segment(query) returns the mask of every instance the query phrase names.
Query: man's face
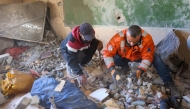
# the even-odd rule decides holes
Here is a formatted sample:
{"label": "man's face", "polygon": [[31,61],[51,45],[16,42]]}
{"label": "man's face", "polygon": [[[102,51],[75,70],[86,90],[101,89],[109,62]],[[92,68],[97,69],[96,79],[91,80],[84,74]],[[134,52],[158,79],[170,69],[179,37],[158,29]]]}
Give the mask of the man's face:
{"label": "man's face", "polygon": [[135,46],[140,40],[141,36],[140,35],[135,38],[133,37],[128,33],[127,32],[127,37],[126,37],[127,39],[127,43],[131,46]]}

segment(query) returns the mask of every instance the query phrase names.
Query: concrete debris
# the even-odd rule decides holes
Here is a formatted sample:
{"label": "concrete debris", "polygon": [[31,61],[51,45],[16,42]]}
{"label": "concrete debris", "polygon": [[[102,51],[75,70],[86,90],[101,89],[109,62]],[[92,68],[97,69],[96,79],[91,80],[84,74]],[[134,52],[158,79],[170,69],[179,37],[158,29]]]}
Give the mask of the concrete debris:
{"label": "concrete debris", "polygon": [[6,60],[7,65],[10,65],[12,61],[13,57],[11,56],[9,56]]}
{"label": "concrete debris", "polygon": [[46,52],[48,51],[41,53],[40,55],[41,59],[43,59],[48,58],[52,56],[52,53],[50,52]]}
{"label": "concrete debris", "polygon": [[103,100],[107,97],[108,97],[109,93],[108,95],[107,90],[106,88],[102,88],[98,89],[90,94],[89,96],[101,102]]}
{"label": "concrete debris", "polygon": [[110,99],[104,102],[104,103],[108,108],[108,106],[116,108],[119,108],[118,104],[116,103],[114,99]]}
{"label": "concrete debris", "polygon": [[24,109],[30,104],[31,100],[30,98],[24,97],[21,101],[17,106],[15,109]]}
{"label": "concrete debris", "polygon": [[190,95],[187,95],[185,96],[182,97],[189,102],[190,102]]}
{"label": "concrete debris", "polygon": [[4,104],[6,101],[6,100],[3,94],[0,92],[0,105]]}
{"label": "concrete debris", "polygon": [[140,100],[136,101],[135,101],[130,104],[135,105],[140,105],[144,106],[145,104],[145,102],[143,101],[138,101]]}
{"label": "concrete debris", "polygon": [[4,59],[7,59],[10,55],[11,54],[8,53],[0,55],[0,63],[2,63]]}
{"label": "concrete debris", "polygon": [[37,95],[31,97],[31,102],[30,103],[31,105],[35,105],[39,104],[40,100],[39,102],[39,99]]}

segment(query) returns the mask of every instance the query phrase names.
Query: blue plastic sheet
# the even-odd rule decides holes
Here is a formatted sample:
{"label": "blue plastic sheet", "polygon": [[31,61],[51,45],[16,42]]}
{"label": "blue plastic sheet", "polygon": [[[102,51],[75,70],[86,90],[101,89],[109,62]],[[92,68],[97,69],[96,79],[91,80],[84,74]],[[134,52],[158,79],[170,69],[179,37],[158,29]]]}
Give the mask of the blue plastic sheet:
{"label": "blue plastic sheet", "polygon": [[72,83],[68,81],[67,80],[64,86],[64,87],[61,92],[56,92],[54,91],[55,87],[60,83],[53,78],[54,77],[48,76],[43,76],[37,80],[33,83],[33,86],[30,93],[31,93],[32,96],[36,95],[39,97],[40,101],[40,105],[44,106],[47,109],[49,109],[51,105],[50,101],[49,100],[50,97],[54,96],[54,101],[58,109],[98,109],[97,105],[92,101],[87,98],[81,90]]}

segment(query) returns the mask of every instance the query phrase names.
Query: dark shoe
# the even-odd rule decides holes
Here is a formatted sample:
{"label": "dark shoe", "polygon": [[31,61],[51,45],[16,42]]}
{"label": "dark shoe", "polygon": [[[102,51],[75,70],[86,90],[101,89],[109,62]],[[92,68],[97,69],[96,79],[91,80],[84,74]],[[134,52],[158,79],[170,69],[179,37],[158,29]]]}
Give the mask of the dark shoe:
{"label": "dark shoe", "polygon": [[169,89],[171,93],[171,95],[177,98],[181,98],[181,94],[176,87],[174,82],[170,82],[165,84],[166,89]]}

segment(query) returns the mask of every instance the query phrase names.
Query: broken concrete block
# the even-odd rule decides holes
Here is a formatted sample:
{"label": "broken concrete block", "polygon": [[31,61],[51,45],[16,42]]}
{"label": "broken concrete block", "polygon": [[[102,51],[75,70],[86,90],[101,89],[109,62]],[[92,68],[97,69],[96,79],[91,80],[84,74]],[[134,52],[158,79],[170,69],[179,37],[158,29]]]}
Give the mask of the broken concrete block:
{"label": "broken concrete block", "polygon": [[119,108],[118,103],[117,105],[114,99],[110,99],[105,102],[104,103],[107,107],[110,106],[110,107]]}
{"label": "broken concrete block", "polygon": [[187,95],[183,96],[183,98],[189,102],[190,102],[190,95]]}
{"label": "broken concrete block", "polygon": [[0,63],[4,61],[3,60],[8,58],[10,55],[11,54],[8,53],[0,55]]}
{"label": "broken concrete block", "polygon": [[0,92],[0,105],[5,103],[6,101],[6,100],[3,94]]}
{"label": "broken concrete block", "polygon": [[113,90],[117,88],[116,83],[115,85],[114,83],[110,85],[109,88],[111,90]]}
{"label": "broken concrete block", "polygon": [[26,97],[25,96],[17,106],[15,109],[25,109],[30,103],[31,101],[32,100]]}
{"label": "broken concrete block", "polygon": [[131,105],[126,108],[128,109],[135,109],[136,106],[135,105]]}
{"label": "broken concrete block", "polygon": [[8,58],[6,60],[7,65],[10,65],[12,61],[13,57],[12,56],[8,56]]}
{"label": "broken concrete block", "polygon": [[142,83],[142,78],[139,78],[137,82],[137,86],[138,84],[140,86]]}
{"label": "broken concrete block", "polygon": [[123,102],[122,102],[118,100],[117,99],[116,104],[121,108],[119,109],[124,109],[124,105]]}
{"label": "broken concrete block", "polygon": [[164,85],[164,84],[160,77],[157,77],[159,78],[154,79],[153,83],[156,84]]}
{"label": "broken concrete block", "polygon": [[24,63],[27,68],[29,65],[30,64],[34,62],[34,61],[40,57],[40,55],[38,54],[34,54],[30,57],[29,58],[27,61],[27,62]]}
{"label": "broken concrete block", "polygon": [[39,102],[39,99],[37,95],[33,96],[32,96],[30,104],[34,105],[39,104],[40,100]]}
{"label": "broken concrete block", "polygon": [[108,106],[109,107],[104,108],[107,109],[119,109],[121,108],[117,108]]}
{"label": "broken concrete block", "polygon": [[120,94],[116,93],[115,92],[114,98],[118,100],[120,96]]}
{"label": "broken concrete block", "polygon": [[40,54],[41,59],[43,59],[47,58],[52,57],[52,53],[47,51],[43,52]]}
{"label": "broken concrete block", "polygon": [[98,89],[90,94],[89,96],[99,101],[101,101],[105,99],[107,96],[108,98],[109,93],[108,95],[107,90],[106,88],[101,88],[99,89]]}
{"label": "broken concrete block", "polygon": [[149,82],[147,82],[143,81],[143,86],[145,86],[149,84]]}
{"label": "broken concrete block", "polygon": [[93,76],[95,76],[99,75],[104,74],[100,67],[96,67],[92,72],[93,73],[89,73]]}
{"label": "broken concrete block", "polygon": [[135,105],[140,105],[144,106],[145,104],[145,102],[143,101],[138,100],[133,102],[130,104]]}
{"label": "broken concrete block", "polygon": [[131,103],[135,100],[131,97],[129,97],[126,102],[129,103]]}
{"label": "broken concrete block", "polygon": [[136,109],[145,109],[145,107],[141,106],[136,106]]}

